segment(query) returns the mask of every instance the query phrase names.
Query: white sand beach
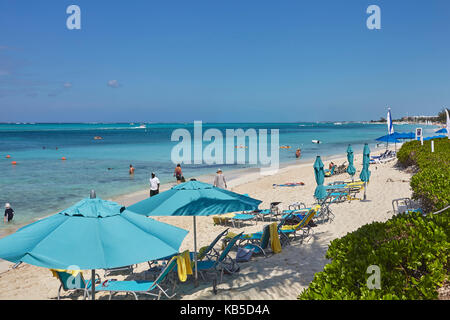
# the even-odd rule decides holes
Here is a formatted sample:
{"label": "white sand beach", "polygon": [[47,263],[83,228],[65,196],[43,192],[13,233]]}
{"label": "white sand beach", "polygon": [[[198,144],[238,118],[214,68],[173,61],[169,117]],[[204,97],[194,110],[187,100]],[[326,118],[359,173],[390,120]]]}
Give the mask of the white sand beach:
{"label": "white sand beach", "polygon": [[[314,228],[314,235],[306,242],[293,241],[278,254],[269,253],[268,257],[252,257],[251,262],[240,263],[240,272],[234,275],[225,275],[222,283],[218,285],[217,296],[212,291],[211,282],[200,282],[199,287],[194,287],[192,279],[178,285],[176,299],[296,299],[298,294],[310,284],[316,272],[320,272],[328,262],[324,256],[331,241],[374,221],[386,221],[393,216],[392,199],[411,196],[409,182],[412,175],[395,167],[396,161],[378,165],[371,165],[371,181],[367,188],[367,202],[357,200],[330,205],[335,217],[332,222],[321,224]],[[313,195],[316,185],[311,162],[285,167],[274,176],[262,176],[256,171],[230,181],[228,185],[231,190],[240,193],[246,193],[253,197],[263,201],[261,208],[268,208],[271,201],[282,201],[281,208],[286,210],[290,204],[299,200],[309,206],[314,203]],[[24,264],[13,270],[9,269],[12,265],[3,263],[0,268],[0,299],[56,299],[59,286],[59,281],[51,275],[49,270]],[[198,247],[208,245],[226,226],[214,226],[211,217],[197,217]],[[162,217],[156,219],[192,231],[192,217]],[[148,197],[148,189],[144,191],[118,198],[114,200],[126,206]],[[267,222],[258,221],[256,225],[252,223],[248,223],[240,228],[231,228],[230,231],[238,233],[244,231],[248,233],[260,231]],[[193,250],[193,232],[189,232],[182,244],[180,251],[188,249]],[[273,184],[304,181],[305,186],[289,187],[273,187]],[[142,279],[142,274],[148,267],[147,263],[141,263],[135,271],[135,279]],[[347,173],[325,179],[325,183],[348,179]],[[362,155],[355,155],[355,164],[358,178],[362,165]],[[64,293],[63,298],[72,299],[82,299],[81,295]],[[115,299],[132,299],[131,295],[117,295]],[[337,158],[332,161],[339,165],[347,159]],[[97,298],[106,300],[107,294],[97,294]],[[325,167],[329,165],[329,158],[324,160]],[[111,278],[122,280],[124,276],[116,276]],[[90,277],[90,272],[85,272],[86,279]],[[104,275],[99,271],[100,277]]]}

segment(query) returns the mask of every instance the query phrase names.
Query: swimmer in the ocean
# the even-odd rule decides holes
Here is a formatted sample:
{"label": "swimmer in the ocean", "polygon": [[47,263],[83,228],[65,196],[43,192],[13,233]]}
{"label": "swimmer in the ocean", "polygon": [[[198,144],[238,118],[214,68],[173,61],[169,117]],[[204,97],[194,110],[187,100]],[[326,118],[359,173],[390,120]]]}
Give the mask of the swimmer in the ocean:
{"label": "swimmer in the ocean", "polygon": [[301,149],[300,148],[296,150],[296,158],[300,158],[301,156]]}
{"label": "swimmer in the ocean", "polygon": [[129,174],[132,175],[134,174],[135,169],[130,163]]}

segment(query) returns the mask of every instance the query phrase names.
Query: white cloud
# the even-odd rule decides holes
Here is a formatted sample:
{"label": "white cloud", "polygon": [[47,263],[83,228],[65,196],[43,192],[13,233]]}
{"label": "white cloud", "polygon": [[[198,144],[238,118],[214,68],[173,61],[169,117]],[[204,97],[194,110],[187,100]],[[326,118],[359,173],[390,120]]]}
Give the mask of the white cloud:
{"label": "white cloud", "polygon": [[117,80],[110,80],[107,82],[107,86],[111,87],[112,88],[117,88],[121,86],[118,82]]}

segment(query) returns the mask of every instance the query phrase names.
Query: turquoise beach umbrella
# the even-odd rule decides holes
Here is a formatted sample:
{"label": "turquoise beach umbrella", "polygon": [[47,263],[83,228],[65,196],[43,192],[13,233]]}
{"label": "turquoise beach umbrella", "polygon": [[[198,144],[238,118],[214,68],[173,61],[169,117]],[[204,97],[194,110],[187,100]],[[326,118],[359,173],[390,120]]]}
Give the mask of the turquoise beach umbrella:
{"label": "turquoise beach umbrella", "polygon": [[313,166],[316,180],[317,186],[315,190],[314,197],[319,200],[326,198],[327,196],[326,188],[323,186],[325,174],[324,171],[324,165],[320,157],[321,156],[317,156],[316,160]]}
{"label": "turquoise beach umbrella", "polygon": [[[82,200],[73,206],[59,213],[35,222],[20,229],[15,233],[0,240],[0,258],[16,263],[23,262],[44,268],[73,270],[75,266],[81,270],[91,269],[95,278],[95,269],[104,269],[125,266],[145,262],[178,253],[180,246],[188,231],[133,213],[116,203],[95,198]],[[95,286],[92,286],[94,299],[94,293]]]}
{"label": "turquoise beach umbrella", "polygon": [[371,173],[369,170],[370,162],[370,150],[368,144],[366,143],[363,150],[363,168],[360,174],[360,177],[361,181],[365,182],[364,195],[364,200],[366,200],[366,190],[367,182],[369,182]]}
{"label": "turquoise beach umbrella", "polygon": [[147,216],[193,216],[194,232],[194,246],[195,274],[197,280],[197,256],[196,227],[196,216],[204,216],[249,210],[255,210],[262,201],[243,195],[219,188],[209,184],[198,181],[187,181],[189,182],[179,184],[168,190],[157,195],[139,202],[129,207],[128,210]]}
{"label": "turquoise beach umbrella", "polygon": [[361,181],[366,182],[368,182],[370,179],[371,172],[369,171],[370,161],[370,150],[368,144],[366,143],[364,147],[363,154],[363,168],[360,174],[360,177]]}
{"label": "turquoise beach umbrella", "polygon": [[352,175],[352,179],[356,172],[356,168],[354,166],[354,155],[353,150],[351,145],[349,145],[347,151],[347,159],[349,163],[348,167],[347,168],[347,172],[351,177]]}
{"label": "turquoise beach umbrella", "polygon": [[141,201],[128,207],[129,210],[142,215],[151,216],[205,216],[240,211],[257,209],[258,206],[262,201],[224,189],[218,188],[212,185],[198,181],[187,181],[189,182],[179,184],[168,190],[157,195]]}

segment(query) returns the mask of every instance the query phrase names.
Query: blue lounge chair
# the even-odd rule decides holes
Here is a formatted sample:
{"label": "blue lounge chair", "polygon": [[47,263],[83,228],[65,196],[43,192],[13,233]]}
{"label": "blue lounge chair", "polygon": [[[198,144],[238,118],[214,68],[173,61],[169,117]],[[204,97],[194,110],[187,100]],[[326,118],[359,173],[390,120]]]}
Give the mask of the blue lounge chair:
{"label": "blue lounge chair", "polygon": [[132,274],[134,269],[134,265],[128,265],[130,266],[126,266],[115,268],[111,268],[105,269],[105,273],[104,276],[107,277],[111,275],[122,274],[128,274],[126,275]]}
{"label": "blue lounge chair", "polygon": [[202,260],[205,258],[209,260],[211,260],[218,257],[221,254],[214,247],[222,237],[226,236],[229,230],[229,228],[228,228],[221,233],[210,243],[208,247],[197,255],[198,260]]}
{"label": "blue lounge chair", "polygon": [[[90,297],[91,284],[91,280],[86,282],[81,272],[74,276],[72,274],[62,271],[52,270],[59,280],[61,284],[58,291],[57,299],[60,300],[61,296],[61,288],[65,291],[83,291],[84,300],[85,299]],[[98,274],[96,274],[96,282],[100,283],[100,278]]]}
{"label": "blue lounge chair", "polygon": [[111,300],[113,294],[120,293],[131,293],[137,301],[138,299],[137,294],[142,294],[149,295],[155,297],[159,300],[163,294],[169,299],[173,298],[177,294],[170,295],[163,289],[161,285],[168,275],[176,266],[177,262],[176,257],[173,257],[162,271],[155,281],[108,281],[105,283],[96,286],[96,291],[100,292],[105,291],[110,293],[109,299]]}
{"label": "blue lounge chair", "polygon": [[259,210],[255,210],[254,212],[257,216],[257,217],[261,218],[262,223],[263,222],[265,221],[264,218],[268,217],[269,219],[267,220],[272,221],[272,219],[276,220],[276,218],[279,214],[280,216],[280,210],[278,206],[282,202],[272,202],[270,205],[270,209]]}
{"label": "blue lounge chair", "polygon": [[284,225],[280,226],[279,230],[279,234],[280,233],[288,237],[292,234],[295,240],[297,237],[297,233],[302,231],[301,239],[302,241],[306,238],[312,235],[311,233],[312,229],[309,225],[309,223],[316,215],[317,211],[313,208],[313,209],[309,210],[309,212],[301,218],[301,220],[297,225],[293,226],[288,226]]}
{"label": "blue lounge chair", "polygon": [[266,258],[267,256],[265,251],[267,248],[269,243],[270,237],[270,224],[264,227],[262,233],[253,234],[249,235],[244,235],[239,238],[239,242],[238,246],[247,249],[252,250],[256,254],[262,253]]}
{"label": "blue lounge chair", "polygon": [[254,220],[256,223],[256,219],[255,221],[256,216],[252,214],[236,214],[235,216],[230,219],[233,225],[233,227],[236,227],[236,224],[239,223],[241,227],[243,225],[241,224],[245,221],[250,221]]}
{"label": "blue lounge chair", "polygon": [[[239,266],[236,261],[229,256],[231,250],[242,235],[244,233],[240,233],[231,239],[226,246],[220,255],[214,260],[198,261],[197,264],[197,269],[202,278],[205,280],[205,274],[210,273],[215,273],[217,279],[218,273],[221,273],[220,282],[222,281],[224,272],[231,274],[239,271]],[[215,285],[214,288],[215,291]]]}

